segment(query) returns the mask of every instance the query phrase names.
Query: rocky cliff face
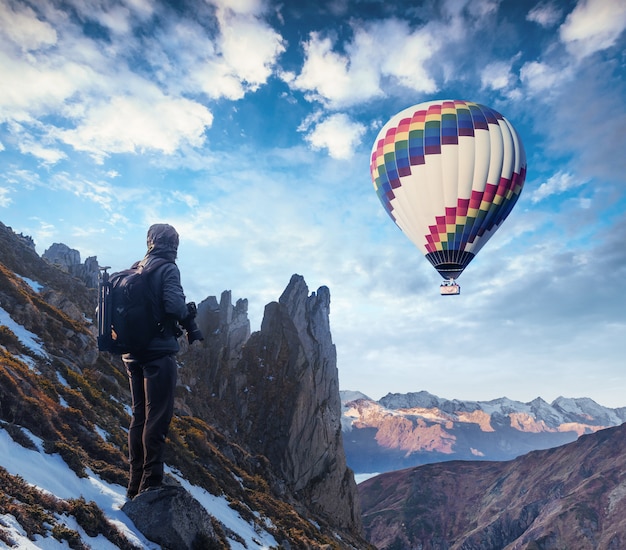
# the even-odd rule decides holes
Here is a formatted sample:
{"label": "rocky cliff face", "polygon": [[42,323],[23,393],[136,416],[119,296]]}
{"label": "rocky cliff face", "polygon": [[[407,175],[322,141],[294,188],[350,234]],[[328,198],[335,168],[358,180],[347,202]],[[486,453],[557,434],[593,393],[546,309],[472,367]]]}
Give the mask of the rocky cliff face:
{"label": "rocky cliff face", "polygon": [[420,548],[424,550],[447,549],[513,550],[564,549],[589,550],[626,548],[626,424],[584,436],[572,443],[553,449],[533,452],[509,462],[466,462],[456,461],[427,465],[381,475],[359,485],[366,532],[370,541],[379,549]]}
{"label": "rocky cliff face", "polygon": [[[183,383],[193,389],[181,397],[181,406],[191,410],[201,410],[204,418],[228,427],[229,436],[267,458],[276,477],[275,489],[285,498],[306,508],[345,529],[361,530],[360,512],[354,478],[346,463],[341,434],[341,415],[335,347],[332,341],[329,323],[330,293],[325,286],[310,294],[302,276],[294,275],[279,300],[266,306],[261,330],[248,337],[247,304],[240,301],[233,308],[229,294],[223,294],[219,305],[213,299],[199,305],[198,323],[208,337],[204,349],[190,349],[183,357],[186,367],[181,375]],[[196,403],[198,395],[211,395],[203,404]]]}
{"label": "rocky cliff face", "polygon": [[32,245],[32,241],[21,236],[17,236],[0,222],[0,306],[10,317],[13,321],[25,327],[40,339],[48,342],[45,352],[42,347],[42,357],[61,360],[73,365],[80,362],[90,365],[94,364],[98,355],[94,345],[93,337],[94,331],[88,317],[93,317],[96,295],[95,291],[82,285],[75,286],[71,280],[57,269],[42,261]]}

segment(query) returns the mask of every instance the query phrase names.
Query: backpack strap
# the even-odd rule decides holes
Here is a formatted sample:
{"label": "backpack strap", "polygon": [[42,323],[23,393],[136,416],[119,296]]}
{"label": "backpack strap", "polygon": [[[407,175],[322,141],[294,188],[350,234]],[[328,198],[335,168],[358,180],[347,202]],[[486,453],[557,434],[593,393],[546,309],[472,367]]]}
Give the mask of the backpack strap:
{"label": "backpack strap", "polygon": [[154,271],[163,265],[169,263],[176,263],[172,260],[160,257],[156,257],[147,267],[148,259],[147,257],[141,260],[134,263],[131,267],[131,269],[137,269],[141,268],[142,272],[149,273]]}
{"label": "backpack strap", "polygon": [[[160,315],[161,312],[158,303],[158,297],[153,294],[149,278],[146,282],[146,287],[150,300],[153,319],[155,319],[157,326],[162,333],[165,328],[165,324],[168,317]],[[173,260],[157,257],[146,268],[146,258],[136,263],[136,268],[141,269],[142,274],[148,276],[166,264],[176,263]]]}

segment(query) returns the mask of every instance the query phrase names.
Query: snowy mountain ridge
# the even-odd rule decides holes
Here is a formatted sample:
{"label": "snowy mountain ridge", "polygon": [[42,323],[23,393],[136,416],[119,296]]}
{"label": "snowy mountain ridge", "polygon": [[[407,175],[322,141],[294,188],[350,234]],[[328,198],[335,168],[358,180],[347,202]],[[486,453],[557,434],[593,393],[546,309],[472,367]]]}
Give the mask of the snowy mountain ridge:
{"label": "snowy mountain ridge", "polygon": [[[539,397],[527,403],[513,400],[503,397],[488,401],[465,401],[441,398],[426,391],[403,393],[390,393],[380,399],[379,403],[389,410],[414,409],[432,409],[436,408],[444,412],[451,413],[461,411],[466,412],[483,411],[491,415],[498,414],[505,416],[513,414],[527,414],[533,416],[538,422],[543,421],[548,427],[555,427],[568,423],[577,423],[593,425],[612,426],[618,425],[626,421],[626,407],[614,409],[602,406],[589,398],[573,398],[559,397],[550,404]],[[350,399],[350,392],[340,392],[344,402],[344,395]]]}
{"label": "snowy mountain ridge", "polygon": [[509,460],[533,450],[550,448],[572,442],[582,435],[619,425],[626,421],[626,408],[607,408],[588,398],[557,398],[550,404],[539,397],[527,403],[512,400],[504,397],[488,401],[469,401],[443,399],[426,391],[387,394],[377,402],[359,392],[343,391],[342,396],[342,425],[348,462],[357,474],[391,471],[421,464],[457,459],[468,460]]}

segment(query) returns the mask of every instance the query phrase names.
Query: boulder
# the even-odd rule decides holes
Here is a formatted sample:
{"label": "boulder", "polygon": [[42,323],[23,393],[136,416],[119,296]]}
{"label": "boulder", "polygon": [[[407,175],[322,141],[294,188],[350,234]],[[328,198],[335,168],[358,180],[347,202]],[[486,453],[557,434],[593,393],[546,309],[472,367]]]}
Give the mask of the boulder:
{"label": "boulder", "polygon": [[211,517],[203,506],[186,491],[183,487],[175,485],[166,485],[158,489],[154,489],[140,494],[123,505],[122,510],[133,522],[139,531],[148,539],[158,544],[165,550],[187,550],[210,547],[210,542],[217,539],[212,524]]}

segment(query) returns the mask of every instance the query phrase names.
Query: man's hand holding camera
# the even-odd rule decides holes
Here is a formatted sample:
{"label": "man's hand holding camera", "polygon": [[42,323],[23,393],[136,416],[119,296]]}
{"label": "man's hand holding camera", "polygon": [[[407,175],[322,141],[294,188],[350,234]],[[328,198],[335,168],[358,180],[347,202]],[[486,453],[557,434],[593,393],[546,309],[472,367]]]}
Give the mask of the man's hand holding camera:
{"label": "man's hand holding camera", "polygon": [[197,308],[195,302],[190,302],[185,305],[187,305],[188,315],[185,319],[180,322],[180,324],[185,330],[187,334],[187,340],[190,345],[197,341],[203,341],[204,339],[202,333],[196,323],[195,318],[197,314]]}

